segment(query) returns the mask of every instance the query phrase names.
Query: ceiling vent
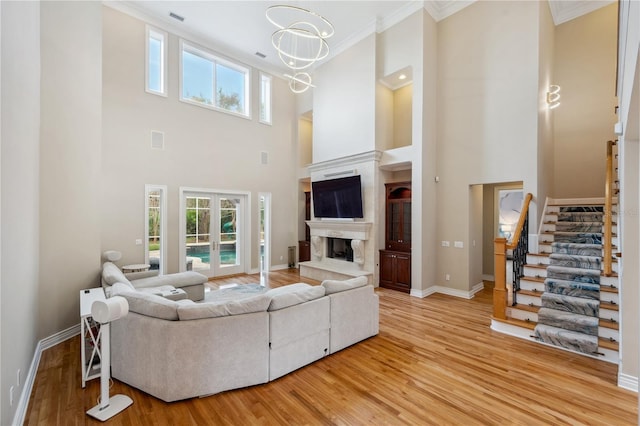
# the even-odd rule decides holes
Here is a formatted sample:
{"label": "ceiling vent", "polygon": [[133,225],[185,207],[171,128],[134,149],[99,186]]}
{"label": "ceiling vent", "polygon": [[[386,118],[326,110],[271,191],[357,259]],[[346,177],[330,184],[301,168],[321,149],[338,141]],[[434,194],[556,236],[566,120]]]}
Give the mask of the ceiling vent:
{"label": "ceiling vent", "polygon": [[185,18],[170,11],[169,16],[175,19],[181,21],[179,22],[183,22]]}
{"label": "ceiling vent", "polygon": [[255,55],[263,59],[266,58],[266,55],[258,51],[254,53],[256,54]]}

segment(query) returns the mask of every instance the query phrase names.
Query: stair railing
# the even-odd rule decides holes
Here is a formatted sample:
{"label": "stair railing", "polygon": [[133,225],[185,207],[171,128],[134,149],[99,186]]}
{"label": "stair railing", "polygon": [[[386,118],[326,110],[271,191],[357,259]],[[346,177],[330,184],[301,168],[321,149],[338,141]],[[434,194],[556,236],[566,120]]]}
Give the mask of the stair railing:
{"label": "stair railing", "polygon": [[604,259],[603,274],[606,276],[612,276],[612,236],[613,216],[612,212],[613,196],[613,185],[614,181],[613,176],[613,147],[616,145],[617,141],[608,140],[607,145],[606,170],[605,195],[604,220],[604,232],[603,245],[604,251],[603,255]]}
{"label": "stair railing", "polygon": [[513,256],[513,287],[512,291],[513,299],[512,305],[516,304],[516,293],[519,288],[520,279],[524,273],[524,266],[526,262],[526,256],[528,252],[528,216],[529,206],[533,196],[528,192],[524,200],[517,225],[511,241],[501,237],[494,239],[494,278],[495,282],[493,296],[493,317],[497,319],[506,319],[506,309],[508,301],[508,291],[506,287],[506,264],[507,250],[512,250]]}

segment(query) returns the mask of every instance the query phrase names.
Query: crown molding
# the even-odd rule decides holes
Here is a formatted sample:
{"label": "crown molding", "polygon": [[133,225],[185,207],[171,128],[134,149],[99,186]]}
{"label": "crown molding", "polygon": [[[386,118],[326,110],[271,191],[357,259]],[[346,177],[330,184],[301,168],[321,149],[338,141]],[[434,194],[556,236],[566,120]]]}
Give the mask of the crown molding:
{"label": "crown molding", "polygon": [[549,0],[549,4],[553,20],[556,26],[584,15],[616,2],[613,0],[583,0],[577,1],[555,0]]}
{"label": "crown molding", "polygon": [[424,7],[436,22],[438,22],[456,13],[474,3],[477,0],[426,0],[424,3]]}

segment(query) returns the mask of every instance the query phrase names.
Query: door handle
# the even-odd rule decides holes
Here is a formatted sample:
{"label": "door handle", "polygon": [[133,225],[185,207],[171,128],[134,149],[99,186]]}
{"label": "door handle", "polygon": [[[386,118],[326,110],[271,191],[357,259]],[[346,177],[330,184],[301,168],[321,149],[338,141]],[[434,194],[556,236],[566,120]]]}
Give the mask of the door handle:
{"label": "door handle", "polygon": [[211,250],[214,251],[216,250],[217,244],[215,241],[212,241],[211,244]]}

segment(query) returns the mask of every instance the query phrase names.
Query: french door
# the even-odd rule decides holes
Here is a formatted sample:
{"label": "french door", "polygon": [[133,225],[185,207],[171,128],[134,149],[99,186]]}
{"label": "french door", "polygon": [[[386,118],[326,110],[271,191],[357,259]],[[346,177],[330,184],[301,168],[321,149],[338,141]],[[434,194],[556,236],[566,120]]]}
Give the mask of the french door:
{"label": "french door", "polygon": [[222,193],[193,190],[181,190],[181,251],[183,255],[184,263],[180,269],[197,271],[209,277],[228,275],[245,272],[245,238],[248,234],[247,223],[245,219],[245,206],[247,198],[246,194],[238,194]]}

